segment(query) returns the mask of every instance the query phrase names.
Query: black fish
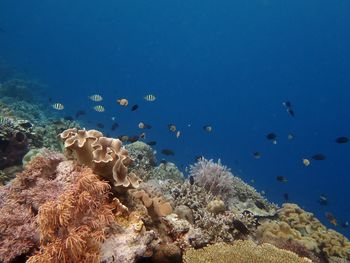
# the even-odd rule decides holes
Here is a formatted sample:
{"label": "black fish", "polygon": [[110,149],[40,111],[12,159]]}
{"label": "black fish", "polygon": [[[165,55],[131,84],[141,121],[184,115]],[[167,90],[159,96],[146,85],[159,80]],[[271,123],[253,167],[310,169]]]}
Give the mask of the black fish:
{"label": "black fish", "polygon": [[320,195],[319,198],[318,202],[320,202],[318,203],[324,206],[327,206],[328,204],[328,200],[326,196],[324,195]]}
{"label": "black fish", "polygon": [[103,123],[97,123],[96,125],[98,128],[103,129],[105,127]]}
{"label": "black fish", "polygon": [[282,103],[284,104],[283,105],[287,108],[291,108],[292,106],[290,101],[286,101]]}
{"label": "black fish", "polygon": [[138,141],[139,137],[138,135],[135,135],[130,137],[126,140],[131,143]]}
{"label": "black fish", "polygon": [[153,146],[157,144],[157,142],[155,141],[151,141],[149,142],[146,143],[150,146]]}
{"label": "black fish", "polygon": [[138,109],[138,105],[136,104],[131,107],[131,111],[134,111]]}
{"label": "black fish", "polygon": [[261,157],[261,153],[259,152],[254,152],[253,155],[255,159],[260,159]]}
{"label": "black fish", "polygon": [[327,157],[323,154],[319,153],[314,155],[313,154],[312,159],[317,160],[325,160],[326,158]]}
{"label": "black fish", "polygon": [[119,127],[119,124],[115,122],[111,125],[111,130],[114,131]]}
{"label": "black fish", "polygon": [[283,196],[285,202],[288,202],[289,200],[289,194],[288,193],[284,193]]}
{"label": "black fish", "polygon": [[250,231],[249,230],[244,223],[239,220],[235,219],[233,219],[232,223],[234,228],[240,232],[240,233],[244,235],[248,235]]}
{"label": "black fish", "polygon": [[255,203],[256,206],[260,209],[266,210],[266,206],[262,201],[256,200]]}
{"label": "black fish", "polygon": [[341,225],[342,228],[346,228],[349,227],[349,223],[347,220],[345,223],[344,221]]}
{"label": "black fish", "polygon": [[196,162],[201,160],[204,159],[204,156],[200,155],[198,156],[196,156],[195,159]]}
{"label": "black fish", "polygon": [[335,141],[336,143],[341,144],[347,143],[349,140],[347,137],[343,136],[342,137],[338,137]]}
{"label": "black fish", "polygon": [[285,183],[288,181],[284,176],[276,176],[276,180],[280,182]]}
{"label": "black fish", "polygon": [[74,120],[72,116],[65,116],[64,119],[69,121],[73,121]]}
{"label": "black fish", "polygon": [[170,149],[162,149],[161,152],[163,154],[169,156],[169,155],[173,155],[174,157],[175,153]]}
{"label": "black fish", "polygon": [[190,185],[193,185],[194,183],[194,178],[191,174],[189,177],[189,181]]}
{"label": "black fish", "polygon": [[288,115],[295,116],[294,110],[293,110],[289,108],[288,107],[287,112],[290,114]]}
{"label": "black fish", "polygon": [[275,140],[277,137],[278,136],[274,133],[272,132],[268,134],[267,133],[266,138],[269,140]]}
{"label": "black fish", "polygon": [[75,118],[77,118],[81,116],[86,114],[87,113],[83,110],[78,110],[75,115]]}

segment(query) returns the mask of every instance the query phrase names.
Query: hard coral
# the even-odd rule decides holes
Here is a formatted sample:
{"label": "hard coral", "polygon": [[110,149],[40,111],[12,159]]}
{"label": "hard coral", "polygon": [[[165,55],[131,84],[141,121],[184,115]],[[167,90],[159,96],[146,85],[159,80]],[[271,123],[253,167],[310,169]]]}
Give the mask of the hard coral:
{"label": "hard coral", "polygon": [[117,187],[131,187],[136,188],[139,186],[140,180],[134,173],[128,173],[128,169],[127,166],[131,164],[132,160],[128,155],[128,151],[122,146],[122,142],[118,139],[104,137],[101,132],[94,130],[78,130],[74,128],[66,130],[59,135],[64,142],[64,147],[68,155],[71,155],[76,158],[79,164],[83,164],[89,167],[97,174],[105,178],[111,182]]}
{"label": "hard coral", "polygon": [[310,259],[303,258],[289,251],[277,248],[269,244],[257,245],[251,241],[245,240],[247,241],[240,240],[231,245],[223,243],[217,243],[201,249],[195,250],[192,248],[186,251],[184,255],[184,263],[214,263],[218,262],[223,263],[244,263],[248,262],[261,263],[274,263],[278,262],[289,263],[312,263]]}

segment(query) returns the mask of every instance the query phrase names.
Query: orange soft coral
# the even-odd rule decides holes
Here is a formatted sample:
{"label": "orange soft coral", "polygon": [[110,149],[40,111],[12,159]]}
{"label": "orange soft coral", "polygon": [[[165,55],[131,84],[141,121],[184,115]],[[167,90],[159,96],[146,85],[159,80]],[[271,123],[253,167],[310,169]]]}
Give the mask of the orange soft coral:
{"label": "orange soft coral", "polygon": [[71,188],[60,196],[57,200],[48,202],[39,208],[38,220],[41,246],[40,252],[28,260],[29,263],[50,261],[51,262],[98,262],[99,256],[99,249],[100,243],[104,240],[106,230],[109,224],[114,221],[114,216],[112,211],[113,207],[109,204],[108,195],[111,186],[106,182],[101,181],[92,171],[90,168],[82,168],[80,172],[76,174],[76,178]]}

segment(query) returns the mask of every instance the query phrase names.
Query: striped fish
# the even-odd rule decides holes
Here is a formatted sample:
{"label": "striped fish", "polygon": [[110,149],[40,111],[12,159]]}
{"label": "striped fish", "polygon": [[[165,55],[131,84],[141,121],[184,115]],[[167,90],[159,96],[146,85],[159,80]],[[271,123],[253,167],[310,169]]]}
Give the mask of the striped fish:
{"label": "striped fish", "polygon": [[151,102],[156,100],[156,97],[154,95],[150,94],[149,94],[145,96],[144,95],[144,99],[147,101],[150,101]]}
{"label": "striped fish", "polygon": [[60,103],[54,103],[52,106],[53,109],[58,110],[63,110],[64,109],[64,105]]}
{"label": "striped fish", "polygon": [[98,112],[104,112],[105,110],[105,108],[101,105],[97,105],[93,107],[94,110]]}
{"label": "striped fish", "polygon": [[103,100],[102,96],[98,94],[94,94],[94,95],[89,96],[89,99],[93,101],[98,102]]}

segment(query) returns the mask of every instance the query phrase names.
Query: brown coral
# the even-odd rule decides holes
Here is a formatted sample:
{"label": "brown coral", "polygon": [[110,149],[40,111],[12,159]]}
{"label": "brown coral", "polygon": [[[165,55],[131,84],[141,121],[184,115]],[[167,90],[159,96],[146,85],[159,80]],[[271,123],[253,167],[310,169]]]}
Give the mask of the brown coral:
{"label": "brown coral", "polygon": [[64,142],[64,146],[66,150],[67,155],[72,156],[77,160],[79,164],[83,164],[91,168],[97,174],[105,178],[114,184],[114,186],[130,187],[137,188],[141,180],[133,173],[128,173],[128,169],[127,166],[131,164],[132,160],[128,155],[128,151],[122,146],[122,142],[118,139],[104,137],[101,132],[94,130],[78,130],[74,128],[66,130],[59,135]]}
{"label": "brown coral", "polygon": [[39,211],[38,218],[41,248],[39,252],[28,260],[28,262],[47,262],[47,258],[52,262],[98,262],[100,244],[105,238],[107,226],[114,221],[113,208],[108,202],[108,195],[110,188],[109,184],[100,180],[89,168],[85,168],[75,174],[75,181],[71,188],[63,194],[56,200],[48,202],[41,206]]}

